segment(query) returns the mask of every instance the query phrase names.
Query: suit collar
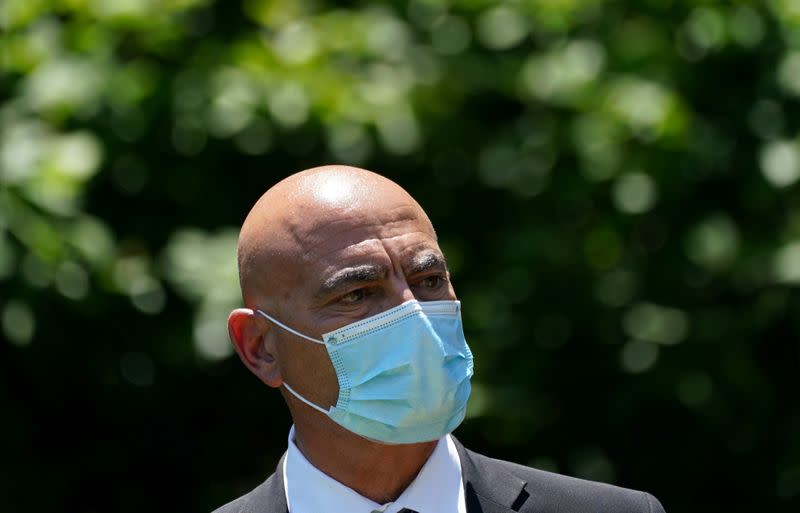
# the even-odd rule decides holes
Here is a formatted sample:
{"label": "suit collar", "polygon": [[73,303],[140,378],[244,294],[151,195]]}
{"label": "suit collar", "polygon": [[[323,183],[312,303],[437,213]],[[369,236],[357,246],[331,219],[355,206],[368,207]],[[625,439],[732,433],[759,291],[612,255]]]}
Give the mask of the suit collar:
{"label": "suit collar", "polygon": [[458,440],[453,437],[461,461],[463,481],[466,495],[467,513],[511,513],[517,511],[527,498],[529,493],[525,490],[526,482],[507,472],[497,465],[487,465],[492,461],[487,458],[467,450]]}
{"label": "suit collar", "polygon": [[[323,512],[329,510],[332,504],[336,504],[336,511],[367,513],[374,510],[382,509],[381,505],[361,495],[354,490],[321,471],[306,459],[295,443],[292,430],[289,437],[285,463],[285,478],[286,494],[292,511],[315,512]],[[447,435],[439,440],[435,448],[414,479],[394,501],[390,509],[395,511],[403,506],[411,511],[427,513],[449,509],[451,504],[457,504],[462,493],[462,474],[459,457],[455,444]]]}
{"label": "suit collar", "polygon": [[[490,459],[467,450],[455,437],[451,437],[459,454],[466,497],[467,513],[512,513],[518,510],[528,497],[528,493],[525,489],[526,482],[505,471],[498,465],[490,465]],[[242,509],[240,513],[263,513],[264,505],[268,505],[267,511],[277,513],[289,513],[286,502],[283,475],[283,465],[285,455],[281,459],[274,474],[252,492],[252,495]]]}

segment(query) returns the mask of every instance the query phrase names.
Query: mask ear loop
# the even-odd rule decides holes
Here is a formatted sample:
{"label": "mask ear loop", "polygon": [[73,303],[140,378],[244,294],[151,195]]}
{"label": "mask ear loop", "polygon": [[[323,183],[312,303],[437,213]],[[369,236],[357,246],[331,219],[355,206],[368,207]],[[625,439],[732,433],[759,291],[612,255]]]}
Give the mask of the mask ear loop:
{"label": "mask ear loop", "polygon": [[283,386],[293,395],[298,399],[307,405],[320,412],[328,416],[328,411],[306,399],[298,393],[291,388],[286,382],[283,382]]}
{"label": "mask ear loop", "polygon": [[[288,332],[312,342],[319,344],[326,345],[324,341],[320,341],[303,334],[289,327],[260,310],[256,310],[256,312],[282,328]],[[302,402],[316,410],[328,416],[329,412],[308,400],[294,390],[285,381],[281,384],[293,395]]]}
{"label": "mask ear loop", "polygon": [[325,342],[312,338],[293,329],[287,326],[264,312],[260,310],[256,310],[256,312],[271,321],[285,330],[295,335],[305,339],[309,341],[324,345],[325,345]]}

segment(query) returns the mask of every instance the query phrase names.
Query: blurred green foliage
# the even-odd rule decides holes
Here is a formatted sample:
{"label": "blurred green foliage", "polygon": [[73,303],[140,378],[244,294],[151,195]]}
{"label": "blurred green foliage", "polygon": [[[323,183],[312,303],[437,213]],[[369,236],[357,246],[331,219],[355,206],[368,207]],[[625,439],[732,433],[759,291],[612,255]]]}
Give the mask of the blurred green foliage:
{"label": "blurred green foliage", "polygon": [[0,510],[71,511],[211,510],[267,477],[284,448],[290,420],[277,394],[256,382],[232,355],[225,330],[227,312],[240,304],[234,254],[238,226],[255,199],[282,176],[320,163],[341,162],[371,168],[398,181],[420,200],[435,222],[461,297],[477,370],[468,419],[457,433],[467,445],[494,456],[650,491],[671,511],[797,511],[800,506],[800,320],[800,102],[800,1],[417,0],[384,2],[147,0],[5,0],[0,6],[0,365],[2,393]]}

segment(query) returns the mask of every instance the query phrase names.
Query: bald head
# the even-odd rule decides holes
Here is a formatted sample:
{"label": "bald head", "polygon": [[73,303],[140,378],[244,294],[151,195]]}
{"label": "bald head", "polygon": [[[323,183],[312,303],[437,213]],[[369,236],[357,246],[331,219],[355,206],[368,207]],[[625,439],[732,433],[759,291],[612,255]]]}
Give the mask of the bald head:
{"label": "bald head", "polygon": [[308,279],[303,274],[303,265],[320,258],[341,247],[356,245],[371,236],[369,232],[388,224],[411,220],[418,221],[415,229],[425,232],[435,239],[433,227],[419,204],[401,187],[387,178],[363,169],[346,166],[323,166],[299,172],[286,178],[265,192],[250,211],[241,229],[238,247],[239,274],[243,297],[246,304],[259,303],[287,293],[287,289],[297,285],[298,281]]}

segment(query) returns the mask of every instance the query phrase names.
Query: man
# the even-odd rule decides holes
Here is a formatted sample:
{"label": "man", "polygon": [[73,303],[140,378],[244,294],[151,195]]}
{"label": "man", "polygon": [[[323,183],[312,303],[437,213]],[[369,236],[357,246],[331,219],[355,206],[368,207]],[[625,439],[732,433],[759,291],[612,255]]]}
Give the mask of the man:
{"label": "man", "polygon": [[291,175],[267,191],[256,203],[241,228],[238,251],[240,282],[246,308],[233,311],[229,318],[229,335],[242,362],[266,385],[280,390],[294,420],[286,452],[275,473],[253,491],[217,510],[223,513],[370,513],[377,512],[464,513],[555,512],[590,513],[663,512],[660,502],[646,493],[575,479],[493,459],[468,451],[450,433],[463,420],[472,372],[472,355],[462,334],[460,308],[433,228],[423,209],[401,187],[380,175],[347,166],[326,166]]}

